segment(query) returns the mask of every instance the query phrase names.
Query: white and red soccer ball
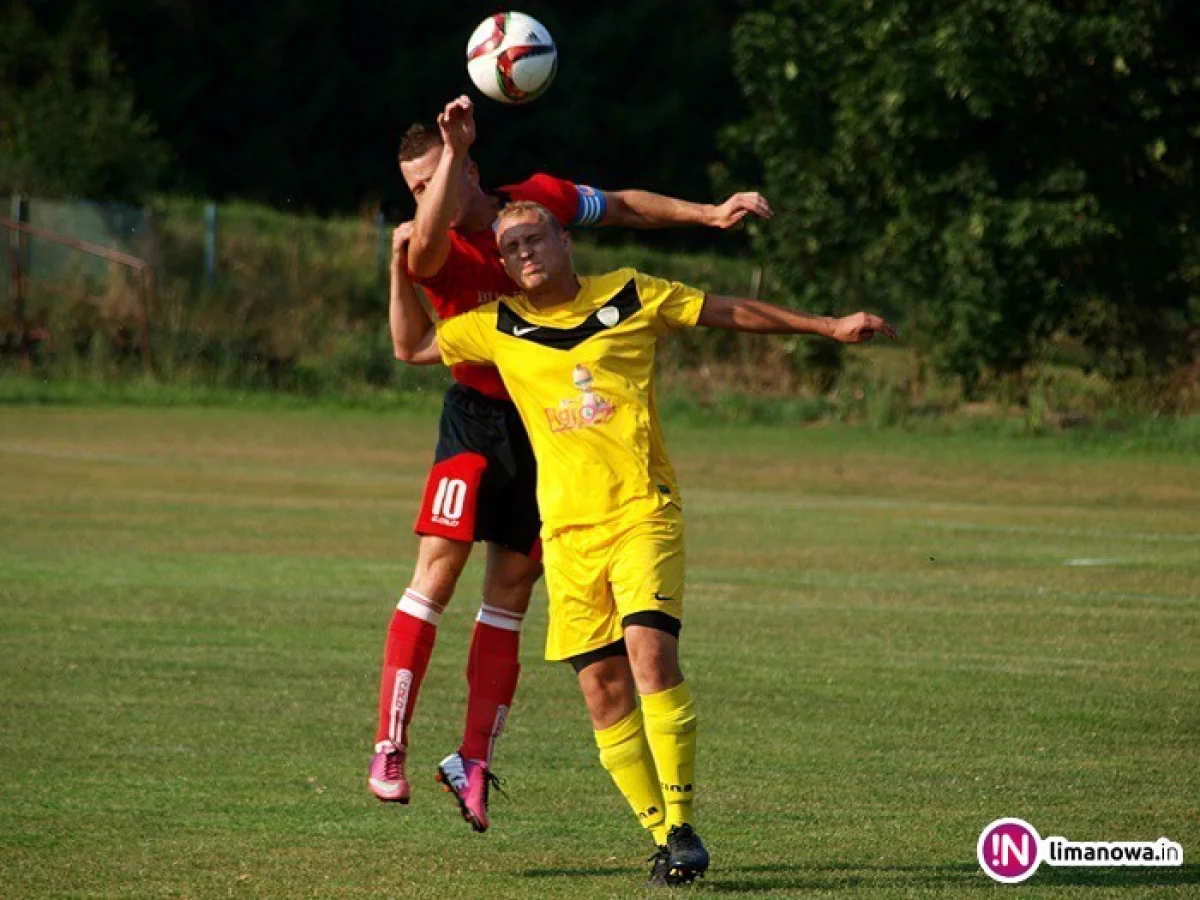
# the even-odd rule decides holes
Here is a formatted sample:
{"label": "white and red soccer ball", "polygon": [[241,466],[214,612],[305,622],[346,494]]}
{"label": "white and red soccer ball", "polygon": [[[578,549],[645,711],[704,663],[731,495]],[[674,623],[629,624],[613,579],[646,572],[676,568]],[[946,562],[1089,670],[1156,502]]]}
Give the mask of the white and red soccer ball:
{"label": "white and red soccer ball", "polygon": [[481,92],[490,98],[506,104],[520,104],[530,102],[542,94],[552,82],[557,70],[557,50],[552,37],[543,25],[528,15],[513,11],[494,14],[481,22],[471,35],[467,47],[467,66],[471,79]]}

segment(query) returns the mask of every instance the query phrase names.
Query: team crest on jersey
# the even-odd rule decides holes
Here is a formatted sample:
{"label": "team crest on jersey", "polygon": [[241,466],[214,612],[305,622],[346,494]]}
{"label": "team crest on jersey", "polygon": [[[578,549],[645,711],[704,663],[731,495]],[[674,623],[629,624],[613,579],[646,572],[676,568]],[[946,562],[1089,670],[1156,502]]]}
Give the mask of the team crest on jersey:
{"label": "team crest on jersey", "polygon": [[593,376],[589,369],[582,365],[576,365],[572,374],[574,387],[580,392],[580,396],[562,400],[557,408],[545,409],[552,432],[556,433],[604,424],[611,420],[615,412],[615,406],[593,390]]}

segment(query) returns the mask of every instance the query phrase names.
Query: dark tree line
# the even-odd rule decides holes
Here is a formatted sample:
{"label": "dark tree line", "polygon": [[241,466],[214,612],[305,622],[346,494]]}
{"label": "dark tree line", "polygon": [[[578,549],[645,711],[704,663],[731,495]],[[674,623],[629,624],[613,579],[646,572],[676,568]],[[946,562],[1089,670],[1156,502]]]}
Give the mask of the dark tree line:
{"label": "dark tree line", "polygon": [[[670,0],[646,0],[633,4],[526,2],[516,6],[544,22],[561,50],[557,82],[541,100],[526,107],[505,107],[478,96],[465,71],[465,43],[476,23],[500,8],[495,2],[427,0],[367,0],[351,4],[296,0],[285,4],[223,0],[162,0],[153,4],[120,0],[1,0],[5,25],[16,14],[32,19],[49,35],[58,35],[88,9],[97,34],[103,31],[124,85],[173,157],[170,166],[157,171],[159,188],[221,199],[236,197],[321,212],[353,211],[365,203],[380,202],[389,213],[400,216],[410,207],[394,163],[400,136],[412,120],[431,120],[442,104],[464,91],[477,99],[480,134],[477,156],[489,182],[516,180],[539,168],[609,188],[639,186],[710,200],[709,168],[719,160],[716,132],[744,112],[732,73],[729,36],[741,4],[728,0],[680,4]],[[21,90],[37,75],[27,70]]]}
{"label": "dark tree line", "polygon": [[1116,378],[1159,374],[1196,351],[1200,314],[1200,201],[1195,170],[1200,157],[1200,6],[1190,0],[916,0],[869,3],[828,0],[774,0],[742,18],[735,34],[736,71],[755,112],[730,135],[730,147],[764,165],[766,190],[777,200],[781,220],[763,234],[760,247],[793,294],[812,306],[883,304],[907,322],[909,334],[940,368],[960,376],[969,389],[992,374],[1018,371],[1058,337],[1078,340],[1088,360]]}
{"label": "dark tree line", "polygon": [[[1119,378],[1162,373],[1197,350],[1200,249],[1196,167],[1200,152],[1200,6],[1192,0],[646,0],[631,4],[531,2],[518,5],[548,25],[561,51],[559,78],[545,98],[516,109],[478,98],[479,163],[493,185],[543,169],[607,188],[638,186],[699,199],[751,184],[763,186],[779,216],[753,238],[774,277],[799,305],[818,309],[880,308],[900,318],[928,359],[972,389],[992,376],[1019,371],[1066,337],[1088,362]],[[114,0],[0,0],[0,189],[129,197],[153,189],[217,198],[247,198],[291,209],[344,212],[379,203],[393,220],[411,211],[393,159],[403,129],[470,87],[463,62],[466,36],[495,3],[418,0],[337,4],[308,0],[273,3],[184,0],[131,4]],[[674,240],[715,241],[697,230]]]}

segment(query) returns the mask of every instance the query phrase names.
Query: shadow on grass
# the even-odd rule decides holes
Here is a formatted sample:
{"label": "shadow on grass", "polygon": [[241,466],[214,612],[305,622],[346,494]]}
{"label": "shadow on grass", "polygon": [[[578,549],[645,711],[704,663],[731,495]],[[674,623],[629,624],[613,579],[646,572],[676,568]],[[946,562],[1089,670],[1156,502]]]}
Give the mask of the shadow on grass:
{"label": "shadow on grass", "polygon": [[644,875],[648,870],[648,862],[645,870],[626,865],[577,867],[565,867],[526,869],[518,873],[521,877],[530,878],[575,877],[617,877],[626,878],[636,875]]}
{"label": "shadow on grass", "polygon": [[[994,884],[974,863],[936,866],[876,865],[836,864],[821,866],[810,865],[770,864],[718,867],[703,884],[705,890],[718,893],[779,891],[784,890],[843,890],[857,888],[984,887]],[[1125,888],[1165,887],[1200,884],[1200,866],[1187,865],[1179,868],[1051,868],[1043,865],[1027,884],[1046,887],[1102,887]],[[527,878],[560,877],[619,877],[623,879],[644,874],[643,870],[624,865],[604,866],[525,869],[520,875]]]}

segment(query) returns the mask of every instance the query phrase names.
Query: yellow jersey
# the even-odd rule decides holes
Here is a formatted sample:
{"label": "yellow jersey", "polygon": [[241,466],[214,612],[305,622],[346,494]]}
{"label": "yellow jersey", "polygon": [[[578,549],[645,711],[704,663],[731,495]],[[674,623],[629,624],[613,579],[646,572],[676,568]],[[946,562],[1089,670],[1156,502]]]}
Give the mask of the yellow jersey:
{"label": "yellow jersey", "polygon": [[668,503],[680,504],[677,481],[667,456],[655,403],[654,376],[657,339],[671,329],[696,325],[705,295],[698,289],[648,276],[627,268],[600,276],[580,276],[581,290],[571,302],[544,309],[535,308],[523,294],[504,298],[441,322],[436,335],[444,363],[491,363],[499,371],[525,425],[538,465],[538,500],[546,537],[566,527],[639,520]]}

